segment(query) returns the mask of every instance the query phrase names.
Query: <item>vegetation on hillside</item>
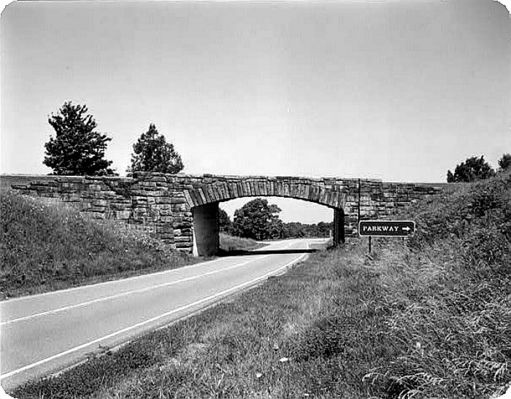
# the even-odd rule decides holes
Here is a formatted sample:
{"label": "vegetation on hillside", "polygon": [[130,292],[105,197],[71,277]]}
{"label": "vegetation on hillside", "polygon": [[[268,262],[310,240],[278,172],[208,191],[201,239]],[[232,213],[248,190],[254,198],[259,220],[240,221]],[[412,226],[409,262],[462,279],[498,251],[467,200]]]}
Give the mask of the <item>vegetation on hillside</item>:
{"label": "vegetation on hillside", "polygon": [[224,233],[220,233],[219,237],[220,241],[220,250],[227,252],[243,250],[252,250],[264,246],[264,244],[259,243],[253,239],[249,239],[240,237],[232,236],[228,234]]}
{"label": "vegetation on hillside", "polygon": [[[462,182],[472,182],[478,180],[487,179],[494,176],[496,173],[489,163],[484,160],[484,156],[478,157],[474,156],[469,158],[457,165],[453,174],[449,169],[447,175],[447,183]],[[499,165],[498,172],[502,172],[508,169],[511,165],[511,154],[506,153],[502,155],[498,162]]]}
{"label": "vegetation on hillside", "polygon": [[401,216],[415,218],[418,228],[417,234],[406,243],[395,239],[381,239],[375,242],[373,256],[367,256],[367,242],[355,239],[338,250],[314,254],[305,263],[230,301],[167,328],[151,333],[113,353],[97,358],[58,377],[20,387],[13,395],[25,398],[41,397],[136,398],[258,397],[293,398],[305,397],[340,398],[487,398],[504,391],[511,377],[511,173],[503,173],[494,178],[458,188],[456,192],[420,203]]}
{"label": "vegetation on hillside", "polygon": [[52,290],[121,276],[142,271],[146,272],[177,267],[194,261],[190,258],[165,248],[161,243],[150,238],[144,233],[112,221],[94,221],[83,216],[76,210],[42,200],[24,196],[8,191],[3,191],[0,195],[0,226],[1,230],[0,251],[0,290],[3,296],[11,296]]}

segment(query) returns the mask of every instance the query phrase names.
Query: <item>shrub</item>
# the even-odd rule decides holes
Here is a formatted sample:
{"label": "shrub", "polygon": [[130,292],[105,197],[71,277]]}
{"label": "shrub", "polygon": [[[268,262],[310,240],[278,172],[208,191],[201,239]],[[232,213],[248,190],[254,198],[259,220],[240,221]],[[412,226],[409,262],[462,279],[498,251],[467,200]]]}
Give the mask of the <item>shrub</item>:
{"label": "shrub", "polygon": [[447,173],[447,182],[471,182],[477,180],[486,179],[495,175],[495,171],[491,167],[484,159],[484,156],[479,157],[481,158],[473,157],[468,158],[463,162],[456,166],[454,174],[449,170]]}

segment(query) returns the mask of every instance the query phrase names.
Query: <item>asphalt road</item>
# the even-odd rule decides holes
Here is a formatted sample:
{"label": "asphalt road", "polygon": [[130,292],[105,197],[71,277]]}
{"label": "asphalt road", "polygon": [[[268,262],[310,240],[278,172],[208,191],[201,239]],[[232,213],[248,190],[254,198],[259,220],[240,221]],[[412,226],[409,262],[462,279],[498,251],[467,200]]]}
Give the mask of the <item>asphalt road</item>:
{"label": "asphalt road", "polygon": [[13,299],[0,302],[0,331],[1,335],[0,370],[1,385],[7,389],[29,380],[55,372],[84,359],[92,352],[117,345],[145,332],[179,319],[197,311],[227,296],[256,284],[272,275],[284,272],[286,268],[306,257],[304,253],[267,253],[268,249],[276,250],[307,249],[310,243],[323,240],[300,239],[275,242],[263,248],[264,254],[219,258],[215,260],[168,271],[37,295]]}

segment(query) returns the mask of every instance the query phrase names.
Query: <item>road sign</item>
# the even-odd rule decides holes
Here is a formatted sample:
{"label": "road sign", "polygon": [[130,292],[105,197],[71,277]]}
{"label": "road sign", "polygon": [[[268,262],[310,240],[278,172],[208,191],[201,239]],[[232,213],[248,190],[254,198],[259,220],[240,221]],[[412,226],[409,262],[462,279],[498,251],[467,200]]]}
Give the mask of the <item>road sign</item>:
{"label": "road sign", "polygon": [[415,221],[395,220],[363,220],[359,222],[359,235],[362,236],[389,237],[403,237],[412,236],[415,231]]}

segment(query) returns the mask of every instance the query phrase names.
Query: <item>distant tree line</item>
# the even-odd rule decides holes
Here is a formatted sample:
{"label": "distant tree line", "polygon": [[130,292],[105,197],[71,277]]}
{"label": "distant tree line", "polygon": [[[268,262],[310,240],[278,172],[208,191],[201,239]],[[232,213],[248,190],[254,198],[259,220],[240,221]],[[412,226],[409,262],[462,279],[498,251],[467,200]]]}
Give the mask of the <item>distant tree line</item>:
{"label": "distant tree line", "polygon": [[305,224],[298,222],[285,223],[279,218],[278,214],[281,210],[277,205],[268,203],[266,199],[257,198],[248,202],[239,209],[235,211],[233,221],[231,221],[228,215],[224,210],[220,208],[219,215],[219,225],[220,231],[236,236],[258,240],[312,237],[328,237],[332,227],[332,223],[319,222],[318,224]]}
{"label": "distant tree line", "polygon": [[291,222],[287,223],[284,223],[282,237],[280,238],[292,238],[325,237],[329,237],[331,231],[333,227],[333,222],[320,222],[316,224],[306,224],[298,222]]}
{"label": "distant tree line", "polygon": [[496,172],[484,159],[484,156],[478,157],[474,156],[467,159],[456,166],[453,174],[449,169],[447,172],[447,183],[458,182],[470,182],[489,178],[495,176],[495,174],[511,168],[511,154],[506,153],[498,160],[499,167]]}

